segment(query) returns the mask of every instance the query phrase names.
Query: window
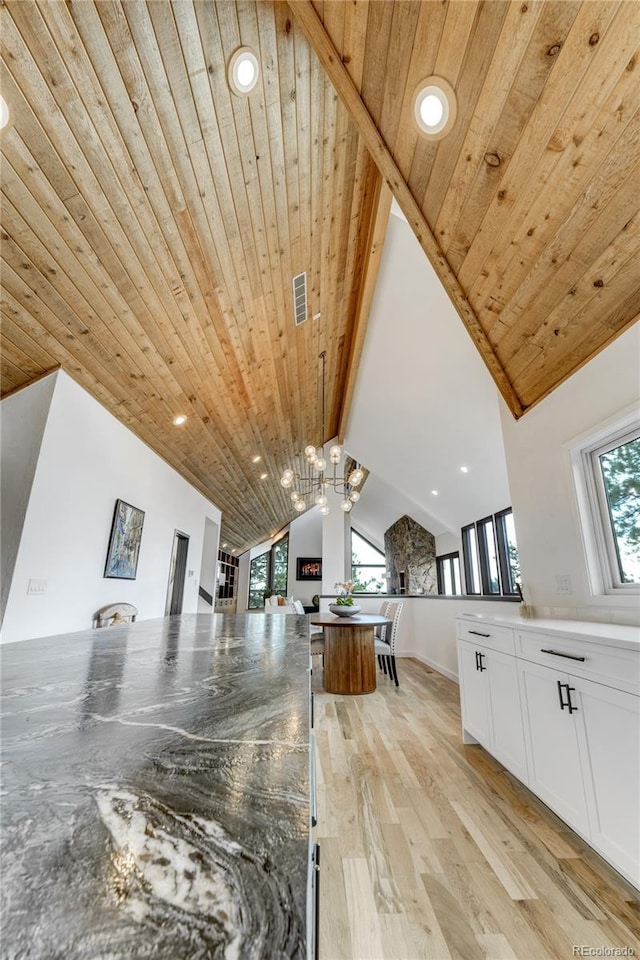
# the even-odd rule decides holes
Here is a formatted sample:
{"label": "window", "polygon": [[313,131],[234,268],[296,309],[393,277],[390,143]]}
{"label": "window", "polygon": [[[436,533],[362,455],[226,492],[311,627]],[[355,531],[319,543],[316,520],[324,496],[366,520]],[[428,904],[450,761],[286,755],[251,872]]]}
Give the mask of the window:
{"label": "window", "polygon": [[352,566],[352,578],[355,583],[353,592],[384,593],[386,589],[385,574],[386,567],[384,554],[358,533],[352,529],[351,534]]}
{"label": "window", "polygon": [[248,599],[248,608],[252,609],[264,607],[264,595],[268,588],[269,579],[270,551],[266,551],[253,559],[250,564],[249,590]]}
{"label": "window", "polygon": [[495,514],[496,531],[497,535],[501,577],[504,595],[519,595],[516,585],[521,581],[520,568],[512,509],[508,508]]}
{"label": "window", "polygon": [[516,584],[520,578],[520,571],[512,509],[508,508],[462,528],[462,538],[464,569],[467,595],[500,596],[518,596]]}
{"label": "window", "polygon": [[466,593],[475,595],[481,593],[477,538],[475,524],[471,524],[462,528],[462,535],[464,566],[466,589]]}
{"label": "window", "polygon": [[264,607],[265,593],[273,592],[286,596],[288,584],[288,534],[273,545],[271,549],[251,560],[250,569],[248,607],[252,609]]}
{"label": "window", "polygon": [[637,593],[640,588],[640,428],[636,413],[625,417],[616,424],[600,431],[585,444],[575,447],[571,451],[592,591],[595,595],[611,593]]}
{"label": "window", "polygon": [[491,516],[477,522],[477,528],[482,588],[483,595],[499,595],[501,591],[498,564],[497,549],[493,517]]}
{"label": "window", "polygon": [[438,593],[442,595],[462,595],[462,590],[461,583],[459,553],[455,552],[436,558]]}
{"label": "window", "polygon": [[271,570],[271,588],[277,593],[286,596],[288,583],[288,536],[285,536],[272,547]]}

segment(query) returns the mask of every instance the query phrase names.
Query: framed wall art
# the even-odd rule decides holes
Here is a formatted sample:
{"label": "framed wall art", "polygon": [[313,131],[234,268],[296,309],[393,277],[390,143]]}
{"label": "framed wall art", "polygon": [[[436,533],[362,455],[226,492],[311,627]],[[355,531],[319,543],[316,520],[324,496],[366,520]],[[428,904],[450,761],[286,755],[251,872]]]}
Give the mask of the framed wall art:
{"label": "framed wall art", "polygon": [[322,558],[297,558],[297,571],[296,580],[322,580]]}
{"label": "framed wall art", "polygon": [[138,560],[145,512],[118,498],[115,505],[104,574],[104,578],[136,579]]}

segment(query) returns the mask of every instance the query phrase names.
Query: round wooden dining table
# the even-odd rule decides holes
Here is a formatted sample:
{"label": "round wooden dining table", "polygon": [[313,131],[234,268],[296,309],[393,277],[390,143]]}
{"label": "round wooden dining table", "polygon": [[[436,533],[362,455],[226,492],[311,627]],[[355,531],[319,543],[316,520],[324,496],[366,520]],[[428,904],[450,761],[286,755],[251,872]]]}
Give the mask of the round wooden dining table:
{"label": "round wooden dining table", "polygon": [[379,615],[360,614],[350,617],[337,616],[330,613],[318,613],[310,616],[310,623],[315,626],[323,627],[325,640],[324,651],[324,687],[327,692],[338,694],[362,694],[372,692],[376,689],[376,669],[374,647],[374,627],[393,623],[390,619]]}

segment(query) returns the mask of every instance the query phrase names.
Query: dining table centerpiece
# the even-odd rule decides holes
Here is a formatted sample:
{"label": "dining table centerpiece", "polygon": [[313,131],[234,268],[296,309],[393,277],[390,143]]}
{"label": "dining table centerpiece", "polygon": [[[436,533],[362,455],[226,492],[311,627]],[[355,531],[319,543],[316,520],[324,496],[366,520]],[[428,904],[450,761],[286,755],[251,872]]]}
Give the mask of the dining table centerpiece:
{"label": "dining table centerpiece", "polygon": [[350,580],[345,582],[336,582],[333,587],[339,591],[336,601],[328,605],[330,612],[337,616],[348,617],[355,616],[361,612],[361,608],[354,603],[352,592],[356,581]]}

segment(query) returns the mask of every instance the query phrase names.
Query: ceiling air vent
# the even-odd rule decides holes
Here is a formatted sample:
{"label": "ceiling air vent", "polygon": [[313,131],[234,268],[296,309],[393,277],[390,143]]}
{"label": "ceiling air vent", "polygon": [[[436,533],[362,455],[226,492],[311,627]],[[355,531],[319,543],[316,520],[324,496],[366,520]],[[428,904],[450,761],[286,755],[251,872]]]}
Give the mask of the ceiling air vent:
{"label": "ceiling air vent", "polygon": [[292,283],[294,311],[294,319],[295,325],[299,325],[307,319],[307,277],[305,271],[293,277]]}

